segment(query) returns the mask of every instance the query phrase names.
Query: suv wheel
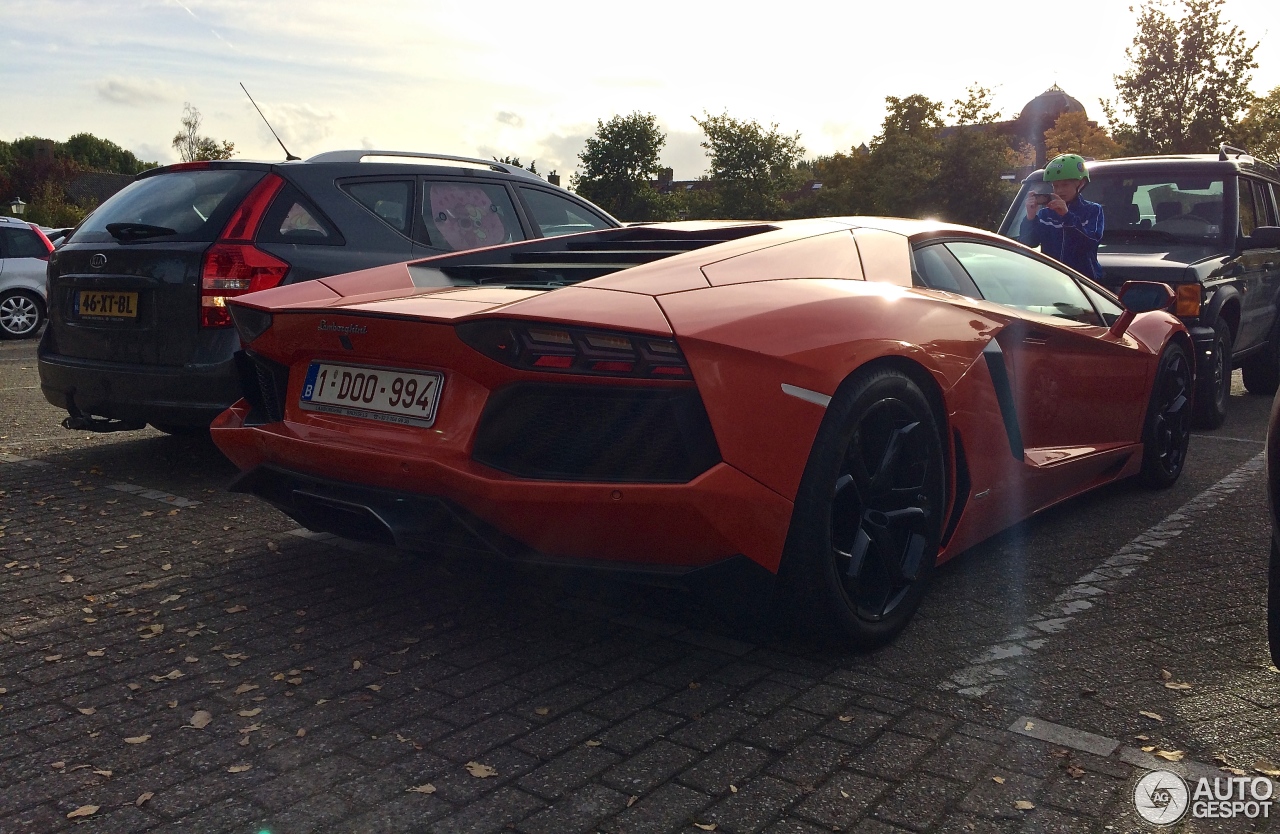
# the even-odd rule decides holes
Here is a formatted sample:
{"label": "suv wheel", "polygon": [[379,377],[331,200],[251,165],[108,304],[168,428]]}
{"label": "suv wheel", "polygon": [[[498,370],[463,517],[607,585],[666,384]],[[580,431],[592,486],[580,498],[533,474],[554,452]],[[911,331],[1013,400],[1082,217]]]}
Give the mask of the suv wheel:
{"label": "suv wheel", "polygon": [[1280,311],[1278,311],[1267,342],[1260,351],[1249,358],[1242,366],[1242,374],[1245,387],[1251,394],[1269,396],[1274,395],[1280,386]]}
{"label": "suv wheel", "polygon": [[1198,428],[1215,429],[1221,426],[1225,420],[1231,385],[1231,352],[1233,340],[1229,326],[1220,319],[1214,325],[1215,332],[1209,369],[1197,382],[1193,424]]}
{"label": "suv wheel", "polygon": [[27,291],[18,290],[0,296],[0,337],[11,339],[20,339],[32,337],[37,333],[44,320],[45,314],[44,305],[37,295]]}

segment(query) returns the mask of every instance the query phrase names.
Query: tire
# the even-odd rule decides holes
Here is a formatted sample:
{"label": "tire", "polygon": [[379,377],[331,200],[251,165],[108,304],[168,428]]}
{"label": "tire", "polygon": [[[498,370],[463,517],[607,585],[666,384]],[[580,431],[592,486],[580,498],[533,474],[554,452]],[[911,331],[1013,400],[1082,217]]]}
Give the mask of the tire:
{"label": "tire", "polygon": [[1215,333],[1209,372],[1204,374],[1197,383],[1193,415],[1193,427],[1216,430],[1225,421],[1231,386],[1231,352],[1233,340],[1231,330],[1225,322],[1220,319],[1214,325]]}
{"label": "tire", "polygon": [[836,392],[820,428],[798,492],[782,564],[783,603],[789,609],[779,612],[810,630],[835,634],[857,648],[867,649],[887,643],[905,627],[919,606],[935,564],[945,508],[945,464],[937,420],[928,399],[910,377],[888,368],[852,377]]}
{"label": "tire", "polygon": [[31,338],[37,334],[45,319],[45,305],[37,294],[23,290],[15,290],[0,296],[0,337],[7,339],[20,339]]}
{"label": "tire", "polygon": [[1170,343],[1161,356],[1153,384],[1142,436],[1143,448],[1142,468],[1139,477],[1143,484],[1156,489],[1168,488],[1178,480],[1184,468],[1190,436],[1192,380],[1191,361],[1185,348],[1176,343]]}
{"label": "tire", "polygon": [[1249,358],[1242,366],[1242,373],[1244,385],[1250,394],[1266,396],[1273,396],[1280,387],[1280,311],[1277,311],[1267,342],[1260,351]]}
{"label": "tire", "polygon": [[1267,604],[1269,649],[1273,665],[1280,666],[1280,551],[1273,534],[1271,542],[1268,577],[1268,600]]}
{"label": "tire", "polygon": [[176,437],[197,437],[208,436],[210,429],[206,426],[192,426],[175,424],[159,423],[150,423],[152,427],[161,432]]}

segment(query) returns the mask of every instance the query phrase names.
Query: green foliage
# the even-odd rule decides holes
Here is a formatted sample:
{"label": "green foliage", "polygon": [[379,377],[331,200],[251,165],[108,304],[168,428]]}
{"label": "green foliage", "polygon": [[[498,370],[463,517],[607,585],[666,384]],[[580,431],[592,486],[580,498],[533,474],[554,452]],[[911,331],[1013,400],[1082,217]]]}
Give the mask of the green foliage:
{"label": "green foliage", "polygon": [[[1250,44],[1240,29],[1222,20],[1221,9],[1225,0],[1146,0],[1138,12],[1137,31],[1132,46],[1125,51],[1130,65],[1126,72],[1115,77],[1119,102],[1103,102],[1114,138],[1131,153],[1195,153],[1211,151],[1233,134],[1238,118],[1253,102],[1249,87],[1257,43]],[[1181,17],[1170,15],[1170,8],[1181,9]]]}
{"label": "green foliage", "polygon": [[144,162],[112,141],[98,138],[88,133],[80,133],[70,137],[57,148],[57,154],[71,161],[80,169],[132,175],[157,166],[156,162]]}
{"label": "green foliage", "polygon": [[95,201],[82,204],[69,201],[62,186],[50,179],[40,185],[25,209],[24,219],[42,226],[57,228],[75,227],[96,205]]}
{"label": "green foliage", "polygon": [[1280,164],[1280,85],[1262,97],[1255,99],[1246,116],[1241,120],[1233,137],[1233,143],[1248,150],[1254,155],[1275,164]]}
{"label": "green foliage", "polygon": [[7,200],[20,196],[28,203],[24,217],[32,222],[53,227],[74,226],[96,205],[92,203],[71,202],[66,195],[66,187],[82,173],[93,171],[130,175],[156,166],[156,162],[144,162],[114,142],[81,132],[62,142],[36,137],[23,137],[10,142],[0,141],[0,199]]}
{"label": "green foliage", "polygon": [[180,121],[183,128],[172,139],[171,145],[178,153],[183,162],[229,159],[234,155],[235,145],[228,141],[220,141],[199,134],[202,117],[197,108],[187,102],[184,106],[183,116]]}
{"label": "green foliage", "polygon": [[744,121],[733,118],[726,113],[714,116],[705,113],[702,120],[693,118],[707,137],[702,146],[710,152],[710,179],[714,183],[719,202],[718,213],[724,218],[765,219],[780,217],[786,209],[781,195],[799,184],[797,166],[804,153],[799,134],[785,135],[779,133],[777,123],[765,128],[756,120]]}
{"label": "green foliage", "polygon": [[880,134],[873,139],[869,160],[868,183],[871,205],[877,214],[907,217],[923,217],[938,210],[932,188],[940,173],[941,140],[939,135],[942,127],[941,112],[943,105],[919,94],[902,97],[886,96],[887,111]]}
{"label": "green foliage", "polygon": [[625,116],[615,115],[606,123],[598,120],[595,134],[587,139],[585,148],[579,155],[581,170],[572,176],[571,188],[620,219],[628,221],[663,219],[670,211],[661,196],[650,187],[649,182],[660,170],[659,156],[667,138],[658,126],[656,115],[637,112]]}
{"label": "green foliage", "polygon": [[967,98],[954,101],[950,114],[959,124],[973,127],[953,130],[940,143],[938,176],[933,188],[939,219],[981,228],[996,229],[1017,189],[1017,184],[1000,179],[1001,173],[1013,167],[1015,162],[1013,150],[1005,139],[986,127],[996,122],[1001,115],[993,108],[992,91],[975,84],[967,89]]}
{"label": "green foliage", "polygon": [[1044,135],[1046,146],[1046,159],[1051,159],[1063,153],[1075,153],[1090,159],[1104,159],[1118,156],[1121,151],[1119,145],[1108,135],[1106,130],[1096,125],[1090,124],[1084,112],[1066,112],[1061,115],[1055,123]]}

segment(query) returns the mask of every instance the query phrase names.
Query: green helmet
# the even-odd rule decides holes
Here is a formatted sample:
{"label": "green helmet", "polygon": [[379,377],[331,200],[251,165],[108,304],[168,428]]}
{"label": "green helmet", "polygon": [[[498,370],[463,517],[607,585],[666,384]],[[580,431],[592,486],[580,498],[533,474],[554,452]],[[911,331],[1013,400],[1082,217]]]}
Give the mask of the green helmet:
{"label": "green helmet", "polygon": [[1062,180],[1076,180],[1080,179],[1089,180],[1089,175],[1087,171],[1084,158],[1076,154],[1063,154],[1056,157],[1046,165],[1043,179],[1046,183]]}

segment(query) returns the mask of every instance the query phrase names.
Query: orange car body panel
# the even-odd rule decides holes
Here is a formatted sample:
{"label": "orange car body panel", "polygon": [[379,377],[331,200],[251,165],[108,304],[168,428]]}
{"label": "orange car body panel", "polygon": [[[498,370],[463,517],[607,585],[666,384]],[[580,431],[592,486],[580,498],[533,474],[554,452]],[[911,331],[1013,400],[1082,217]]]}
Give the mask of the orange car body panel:
{"label": "orange car body panel", "polygon": [[[1139,314],[1123,337],[1110,337],[1104,329],[1025,314],[992,303],[911,286],[908,234],[960,234],[981,240],[985,235],[962,227],[880,218],[775,223],[777,229],[667,258],[550,292],[488,287],[414,287],[414,270],[433,266],[395,265],[240,297],[236,303],[274,312],[274,325],[252,343],[252,351],[290,368],[283,422],[248,427],[244,402],[225,412],[211,428],[216,444],[244,471],[265,465],[387,489],[447,498],[499,530],[550,557],[612,564],[699,567],[740,553],[770,571],[778,570],[796,493],[826,409],[812,398],[831,397],[850,375],[873,360],[908,364],[931,385],[944,409],[950,483],[949,532],[939,562],[1049,505],[1139,470],[1144,415],[1159,352],[1183,331],[1175,318],[1164,313]],[[720,448],[721,462],[686,483],[584,483],[520,478],[482,465],[471,458],[481,413],[493,392],[520,382],[678,390],[696,386]],[[514,368],[487,357],[465,344],[454,329],[458,322],[507,318],[673,337],[692,371],[693,382],[587,377]],[[298,405],[307,366],[316,361],[442,372],[444,380],[435,424],[425,429],[302,410]],[[1016,396],[1025,454],[1015,459],[983,351],[995,342],[1001,349]],[[320,323],[367,327],[345,348],[338,333],[318,331]],[[967,463],[968,493],[957,495],[959,445]],[[721,229],[711,223],[664,228]]]}

